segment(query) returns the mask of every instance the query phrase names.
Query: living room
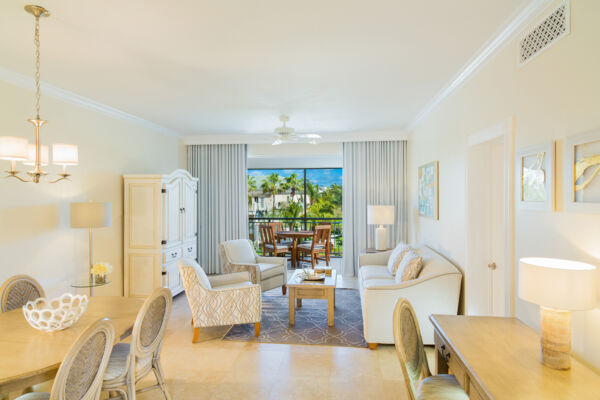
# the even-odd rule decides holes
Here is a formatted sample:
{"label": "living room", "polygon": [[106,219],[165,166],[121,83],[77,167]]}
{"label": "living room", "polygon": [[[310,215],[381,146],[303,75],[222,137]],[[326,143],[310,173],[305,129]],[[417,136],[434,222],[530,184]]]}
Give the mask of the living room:
{"label": "living room", "polygon": [[0,307],[0,399],[109,398],[171,399],[234,398],[547,399],[600,398],[600,283],[598,279],[600,210],[599,28],[600,4],[593,0],[534,0],[437,2],[274,2],[81,3],[49,0],[42,3],[15,1],[0,3],[0,122],[0,158],[5,176],[0,181]]}

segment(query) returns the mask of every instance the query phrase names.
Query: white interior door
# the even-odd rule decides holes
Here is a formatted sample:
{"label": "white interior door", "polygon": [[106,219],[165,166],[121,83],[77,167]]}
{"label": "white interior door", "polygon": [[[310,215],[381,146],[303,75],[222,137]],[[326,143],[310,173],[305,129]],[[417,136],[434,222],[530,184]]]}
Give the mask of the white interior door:
{"label": "white interior door", "polygon": [[505,149],[503,136],[468,147],[467,184],[467,260],[465,290],[466,314],[471,315],[491,315],[502,316],[506,315],[506,283],[507,267],[505,262],[506,246],[505,206],[507,197],[505,191]]}

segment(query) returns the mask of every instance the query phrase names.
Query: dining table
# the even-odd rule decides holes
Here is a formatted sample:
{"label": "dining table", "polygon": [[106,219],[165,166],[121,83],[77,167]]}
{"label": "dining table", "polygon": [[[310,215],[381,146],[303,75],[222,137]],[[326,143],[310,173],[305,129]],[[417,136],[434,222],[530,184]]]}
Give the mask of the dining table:
{"label": "dining table", "polygon": [[314,231],[303,230],[295,231],[290,230],[286,231],[277,231],[276,234],[277,239],[292,239],[291,260],[291,266],[295,269],[298,265],[298,252],[297,250],[298,240],[303,239],[312,238],[314,234]]}
{"label": "dining table", "polygon": [[53,379],[56,374],[61,363],[80,334],[95,321],[102,318],[110,318],[115,329],[115,342],[121,341],[130,335],[139,310],[143,304],[144,298],[122,297],[94,297],[89,299],[87,309],[77,322],[70,327],[60,331],[46,332],[37,330],[30,326],[25,319],[21,308],[0,314],[0,395],[19,391],[36,384]]}

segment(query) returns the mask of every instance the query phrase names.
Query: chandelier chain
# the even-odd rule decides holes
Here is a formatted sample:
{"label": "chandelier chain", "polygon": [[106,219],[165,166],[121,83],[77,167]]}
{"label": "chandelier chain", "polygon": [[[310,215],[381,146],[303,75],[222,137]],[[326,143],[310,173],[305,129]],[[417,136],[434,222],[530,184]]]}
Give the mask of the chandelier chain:
{"label": "chandelier chain", "polygon": [[36,49],[36,54],[35,52],[36,60],[36,72],[35,76],[36,88],[36,117],[39,121],[40,117],[40,91],[41,93],[40,86],[40,55],[39,20],[39,16],[36,16],[34,42]]}

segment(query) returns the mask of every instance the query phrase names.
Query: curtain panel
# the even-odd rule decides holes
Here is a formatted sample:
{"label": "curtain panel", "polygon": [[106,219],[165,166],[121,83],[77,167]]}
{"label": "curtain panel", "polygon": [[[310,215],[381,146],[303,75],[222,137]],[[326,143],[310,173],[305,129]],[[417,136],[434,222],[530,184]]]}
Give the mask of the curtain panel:
{"label": "curtain panel", "polygon": [[248,237],[247,148],[246,144],[221,144],[217,145],[187,145],[188,169],[193,176],[199,178],[198,187],[198,262],[208,274],[222,273],[222,269],[219,251],[219,244],[223,241]]}
{"label": "curtain panel", "polygon": [[406,154],[407,141],[377,141],[375,142],[348,142],[343,144],[343,246],[344,260],[342,272],[344,276],[356,276],[358,271],[358,258],[361,252],[368,247],[375,247],[375,232],[376,226],[367,224],[367,205],[395,205],[395,224],[387,226],[388,247],[395,246],[398,242],[407,240],[407,208],[406,171],[407,167]]}

